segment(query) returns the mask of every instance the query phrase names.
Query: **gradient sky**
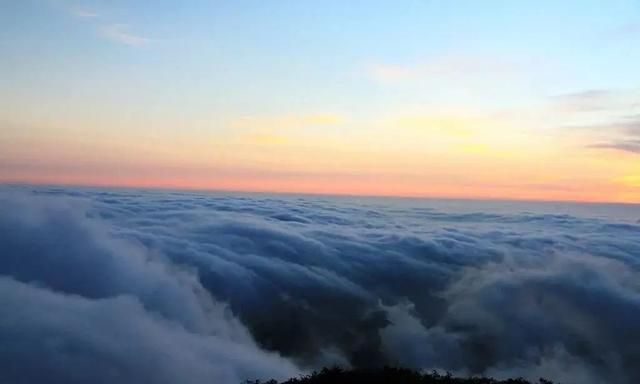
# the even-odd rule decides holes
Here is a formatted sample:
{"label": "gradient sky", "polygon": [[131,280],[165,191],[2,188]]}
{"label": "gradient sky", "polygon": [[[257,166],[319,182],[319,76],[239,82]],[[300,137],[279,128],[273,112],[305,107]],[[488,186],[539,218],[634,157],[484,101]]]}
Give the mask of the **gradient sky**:
{"label": "gradient sky", "polygon": [[386,195],[640,202],[640,0],[564,1],[299,1],[63,1],[0,0],[0,182],[12,182]]}

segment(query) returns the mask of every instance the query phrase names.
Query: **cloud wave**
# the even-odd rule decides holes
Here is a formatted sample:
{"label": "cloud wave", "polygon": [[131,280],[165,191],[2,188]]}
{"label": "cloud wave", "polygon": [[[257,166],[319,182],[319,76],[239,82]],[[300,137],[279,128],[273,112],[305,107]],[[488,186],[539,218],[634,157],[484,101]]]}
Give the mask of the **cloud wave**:
{"label": "cloud wave", "polygon": [[[11,315],[0,322],[0,338],[11,340],[0,354],[0,378],[12,383],[19,376],[36,383],[37,371],[64,382],[93,380],[135,382],[234,382],[257,377],[281,377],[327,364],[370,366],[398,364],[416,368],[444,369],[463,374],[489,374],[499,376],[545,377],[566,382],[639,382],[640,372],[635,363],[640,356],[640,240],[636,206],[564,206],[565,213],[550,205],[473,203],[253,195],[239,195],[42,188],[4,192],[0,206],[0,301]],[[46,348],[37,348],[42,339]],[[32,369],[35,361],[42,369]]]}

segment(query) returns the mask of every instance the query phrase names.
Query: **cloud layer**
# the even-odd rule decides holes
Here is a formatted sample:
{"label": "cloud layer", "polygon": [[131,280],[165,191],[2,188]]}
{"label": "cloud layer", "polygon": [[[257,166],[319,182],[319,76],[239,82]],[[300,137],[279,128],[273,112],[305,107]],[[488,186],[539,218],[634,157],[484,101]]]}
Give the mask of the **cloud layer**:
{"label": "cloud layer", "polygon": [[0,304],[8,315],[0,320],[0,339],[7,340],[0,352],[0,381],[48,382],[239,382],[246,378],[282,377],[326,364],[361,366],[400,364],[415,368],[446,369],[459,373],[552,378],[566,382],[638,382],[640,372],[635,363],[640,356],[640,239],[639,211],[637,207],[506,204],[246,195],[21,188],[4,190],[0,198]]}

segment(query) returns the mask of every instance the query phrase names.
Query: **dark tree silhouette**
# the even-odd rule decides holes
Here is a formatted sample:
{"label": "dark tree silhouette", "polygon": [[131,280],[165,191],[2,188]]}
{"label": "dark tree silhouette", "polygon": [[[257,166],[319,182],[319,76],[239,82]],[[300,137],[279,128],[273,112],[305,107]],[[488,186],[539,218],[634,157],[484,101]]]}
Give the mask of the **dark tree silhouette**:
{"label": "dark tree silhouette", "polygon": [[271,380],[264,382],[259,380],[251,381],[247,381],[246,384],[555,384],[551,381],[547,380],[541,378],[535,383],[520,378],[501,380],[488,377],[473,377],[465,378],[455,377],[448,373],[444,375],[434,371],[429,373],[403,368],[390,367],[386,367],[379,369],[346,369],[335,367],[333,368],[325,368],[320,371],[315,371],[308,375],[292,378],[282,382]]}

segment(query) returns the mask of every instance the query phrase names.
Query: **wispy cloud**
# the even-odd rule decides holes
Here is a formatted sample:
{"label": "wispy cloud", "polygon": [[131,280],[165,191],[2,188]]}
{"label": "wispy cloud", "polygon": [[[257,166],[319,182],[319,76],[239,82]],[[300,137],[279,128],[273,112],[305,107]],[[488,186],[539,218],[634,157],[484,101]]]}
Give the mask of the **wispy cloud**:
{"label": "wispy cloud", "polygon": [[376,81],[384,83],[396,83],[434,77],[451,77],[493,74],[502,74],[514,72],[521,64],[509,59],[495,56],[469,55],[460,55],[452,54],[408,64],[397,64],[381,63],[370,65],[365,69],[368,76]]}
{"label": "wispy cloud", "polygon": [[229,122],[229,126],[237,130],[239,139],[246,144],[262,146],[274,146],[289,145],[293,143],[303,135],[307,134],[314,128],[334,126],[341,124],[344,121],[342,116],[331,114],[286,114],[284,115],[262,116],[246,116],[234,119]]}
{"label": "wispy cloud", "polygon": [[638,115],[631,115],[607,124],[597,125],[589,128],[600,130],[607,131],[615,131],[626,135],[633,136],[637,136],[640,140],[640,114]]}
{"label": "wispy cloud", "polygon": [[242,137],[243,141],[250,144],[254,144],[263,146],[267,146],[282,145],[290,143],[290,138],[286,136],[282,135],[272,134],[251,133]]}
{"label": "wispy cloud", "polygon": [[553,101],[557,103],[558,107],[565,109],[568,109],[576,111],[594,111],[606,109],[609,105],[613,94],[611,91],[602,89],[592,89],[583,91],[558,95],[553,97]]}
{"label": "wispy cloud", "polygon": [[621,39],[625,39],[636,38],[640,35],[640,19],[639,21],[631,22],[624,25],[612,31],[611,36],[615,38]]}
{"label": "wispy cloud", "polygon": [[640,115],[632,115],[608,124],[596,125],[587,128],[595,131],[599,131],[616,137],[609,140],[604,140],[588,146],[589,148],[605,149],[609,149],[640,154]]}
{"label": "wispy cloud", "polygon": [[640,154],[640,139],[635,139],[637,140],[620,141],[608,143],[601,143],[590,145],[591,148],[604,149],[609,149]]}
{"label": "wispy cloud", "polygon": [[114,42],[131,46],[142,46],[148,44],[153,41],[153,39],[132,32],[130,26],[124,23],[112,22],[109,21],[98,12],[89,8],[79,7],[76,7],[69,9],[71,15],[79,19],[83,19],[94,26],[97,30],[99,36]]}
{"label": "wispy cloud", "polygon": [[583,91],[556,95],[551,98],[554,109],[569,112],[599,112],[603,111],[620,112],[624,112],[639,106],[638,102],[640,95],[640,90],[636,89],[617,90],[613,89],[592,89]]}
{"label": "wispy cloud", "polygon": [[70,11],[73,16],[74,16],[78,18],[97,18],[100,16],[97,12],[84,8],[74,8]]}
{"label": "wispy cloud", "polygon": [[142,46],[150,43],[152,39],[131,32],[129,27],[125,24],[109,24],[103,26],[99,28],[99,32],[101,36],[111,41],[131,46]]}
{"label": "wispy cloud", "polygon": [[304,115],[288,115],[261,117],[246,116],[235,120],[231,122],[231,126],[235,128],[247,128],[276,129],[330,125],[335,125],[341,123],[343,120],[341,116],[330,114],[308,114]]}

